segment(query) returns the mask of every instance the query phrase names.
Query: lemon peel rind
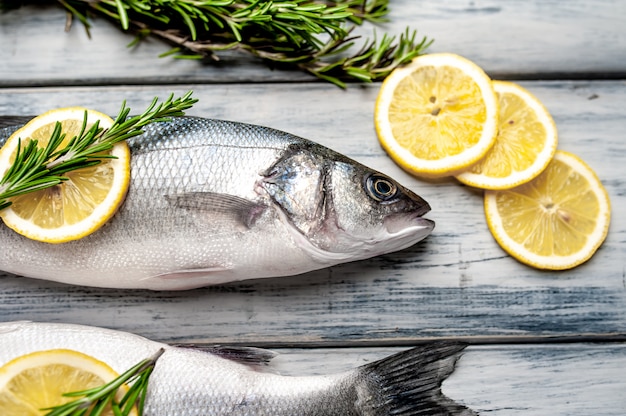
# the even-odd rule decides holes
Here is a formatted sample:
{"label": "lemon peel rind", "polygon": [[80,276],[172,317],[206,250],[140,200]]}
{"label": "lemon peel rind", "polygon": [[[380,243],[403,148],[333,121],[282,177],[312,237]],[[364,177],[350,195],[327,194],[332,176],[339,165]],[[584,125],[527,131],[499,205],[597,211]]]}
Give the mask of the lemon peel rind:
{"label": "lemon peel rind", "polygon": [[[103,385],[116,379],[120,375],[108,364],[95,357],[77,350],[62,348],[55,348],[46,350],[33,350],[9,360],[0,367],[0,396],[15,396],[11,390],[6,391],[13,379],[25,371],[37,368],[44,368],[50,365],[64,365],[92,375],[102,380]],[[116,396],[119,401],[127,393],[129,388],[127,384],[123,384],[119,389]],[[19,401],[8,400],[3,403],[9,406],[16,405],[22,407]],[[1,411],[14,411],[10,414],[15,414],[14,409],[2,407]],[[137,410],[134,406],[130,415],[137,416]],[[65,386],[65,379],[59,379],[60,384]],[[113,414],[113,412],[104,410],[106,415]],[[90,387],[86,385],[78,391]],[[46,397],[58,397],[54,395]]]}
{"label": "lemon peel rind", "polygon": [[[98,120],[100,121],[99,125],[104,128],[108,128],[112,125],[113,121],[108,115],[97,111],[75,106],[77,107],[68,107],[50,110],[43,113],[35,117],[11,134],[5,143],[2,149],[8,148],[8,145],[14,141],[17,142],[18,138],[25,139],[24,132],[37,130],[46,125],[59,119],[55,116],[61,112],[66,113],[66,119],[77,120],[82,122],[86,110],[88,113],[87,123],[91,124]],[[8,167],[8,161],[12,153],[0,152],[0,167],[6,162]]]}
{"label": "lemon peel rind", "polygon": [[[130,184],[130,174],[121,175],[116,174],[111,185],[111,190],[89,217],[75,224],[68,225],[55,229],[49,229],[38,226],[18,215],[9,208],[0,211],[0,216],[7,227],[28,238],[45,243],[58,244],[76,240],[86,237],[99,229],[115,215],[125,198]],[[101,128],[109,128],[114,122],[109,116],[97,111],[78,107],[68,107],[48,111],[34,118],[12,134],[0,151],[0,166],[9,166],[9,160],[17,143],[18,138],[24,138],[24,133],[36,130],[59,119],[58,114],[63,113],[64,120],[76,120],[82,122],[86,110],[88,114],[87,123],[91,124],[98,120]],[[111,154],[118,158],[106,160],[115,172],[130,171],[130,151],[125,141],[114,144]],[[59,232],[62,228],[63,232]]]}
{"label": "lemon peel rind", "polygon": [[486,190],[484,197],[484,207],[487,224],[494,238],[503,250],[516,259],[523,263],[539,269],[552,270],[567,270],[583,264],[591,258],[605,241],[609,230],[611,211],[610,199],[606,190],[593,170],[577,156],[568,152],[558,150],[553,158],[573,167],[575,171],[592,184],[597,186],[591,186],[598,199],[600,210],[597,223],[592,233],[588,235],[587,242],[583,248],[575,253],[568,256],[546,256],[538,255],[529,251],[520,244],[509,238],[503,228],[501,218],[497,210],[496,196],[501,192],[505,192],[509,190]]}
{"label": "lemon peel rind", "polygon": [[[497,92],[509,93],[513,93],[521,96],[526,103],[532,103],[532,108],[542,124],[546,128],[548,140],[547,144],[539,153],[536,159],[541,162],[533,164],[526,169],[521,171],[517,171],[510,175],[504,178],[498,178],[488,177],[482,174],[476,174],[468,170],[461,172],[455,176],[461,183],[478,188],[492,190],[503,190],[512,188],[529,182],[542,173],[548,165],[556,153],[558,142],[558,134],[556,124],[545,106],[533,95],[527,90],[517,84],[510,82],[509,81],[492,81],[494,88]],[[477,163],[481,163],[480,159]]]}
{"label": "lemon peel rind", "polygon": [[[89,370],[97,376],[103,379],[105,383],[114,379],[120,375],[106,363],[96,358],[79,351],[68,349],[61,348],[57,349],[43,350],[30,352],[17,357],[5,363],[0,369],[0,391],[17,375],[25,370],[45,365],[56,364],[61,364],[82,369],[86,369],[77,364],[79,360],[81,364],[89,363]],[[93,372],[96,368],[99,372]]]}
{"label": "lemon peel rind", "polygon": [[402,80],[416,69],[423,66],[443,67],[449,66],[461,69],[475,81],[485,102],[487,110],[492,109],[487,115],[487,119],[483,126],[481,137],[477,143],[459,154],[435,160],[428,160],[418,158],[398,144],[394,137],[388,118],[388,111],[392,98],[392,94],[378,94],[375,106],[375,128],[382,147],[396,163],[404,169],[417,176],[436,177],[451,176],[462,171],[482,158],[495,142],[497,129],[498,113],[498,100],[491,84],[491,80],[481,68],[470,60],[452,53],[434,53],[419,56],[406,66],[394,70],[383,82],[381,89],[393,91]]}
{"label": "lemon peel rind", "polygon": [[[18,233],[23,235],[31,239],[52,244],[58,244],[81,239],[95,232],[100,228],[116,214],[117,209],[110,210],[110,206],[120,206],[124,200],[126,196],[130,181],[129,175],[116,175],[112,184],[112,189],[119,189],[123,191],[119,192],[110,192],[87,219],[71,225],[64,225],[62,228],[64,233],[56,232],[57,229],[49,229],[38,226],[24,219],[11,210],[4,210],[1,216],[6,226]],[[130,153],[126,144],[122,142],[122,146],[115,145],[111,154],[119,158],[109,160],[114,170],[118,166],[124,169],[127,169]]]}

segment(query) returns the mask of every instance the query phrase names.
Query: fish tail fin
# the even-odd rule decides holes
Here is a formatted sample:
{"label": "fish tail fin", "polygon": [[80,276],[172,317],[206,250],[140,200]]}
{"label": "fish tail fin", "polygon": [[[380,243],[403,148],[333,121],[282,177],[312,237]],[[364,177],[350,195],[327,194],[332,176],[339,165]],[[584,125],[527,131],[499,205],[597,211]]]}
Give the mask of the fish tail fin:
{"label": "fish tail fin", "polygon": [[454,370],[457,361],[466,345],[461,343],[443,341],[417,347],[363,366],[359,368],[362,384],[356,387],[357,393],[357,401],[363,410],[363,414],[408,416],[419,415],[460,415],[464,416],[477,415],[477,413],[445,396],[441,391],[441,384]]}

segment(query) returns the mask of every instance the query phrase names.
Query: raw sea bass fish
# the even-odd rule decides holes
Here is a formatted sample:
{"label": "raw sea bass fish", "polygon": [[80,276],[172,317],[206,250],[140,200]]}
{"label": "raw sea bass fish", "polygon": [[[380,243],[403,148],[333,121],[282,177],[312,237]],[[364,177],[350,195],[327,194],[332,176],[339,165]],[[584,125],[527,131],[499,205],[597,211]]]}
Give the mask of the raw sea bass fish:
{"label": "raw sea bass fish", "polygon": [[[0,224],[0,270],[26,276],[80,285],[119,288],[144,288],[156,290],[178,290],[246,279],[292,275],[403,249],[425,238],[433,229],[435,223],[421,216],[431,209],[422,198],[385,176],[325,147],[287,133],[263,127],[233,122],[187,117],[147,125],[144,134],[129,141],[131,149],[131,183],[126,200],[116,215],[102,228],[90,236],[69,243],[51,244],[29,240]],[[0,135],[0,146],[20,125],[8,127],[6,117]]]}
{"label": "raw sea bass fish", "polygon": [[106,363],[120,374],[142,360],[151,357],[162,347],[165,351],[158,360],[149,381],[144,416],[239,415],[343,416],[358,415],[382,416],[395,415],[474,415],[474,412],[444,396],[440,390],[441,383],[451,373],[464,345],[452,342],[438,342],[408,350],[344,373],[320,376],[282,376],[263,368],[274,355],[269,351],[250,348],[207,347],[203,350],[165,345],[128,333],[79,325],[16,322],[0,324],[0,366],[21,355],[37,351],[62,348],[82,352]]}

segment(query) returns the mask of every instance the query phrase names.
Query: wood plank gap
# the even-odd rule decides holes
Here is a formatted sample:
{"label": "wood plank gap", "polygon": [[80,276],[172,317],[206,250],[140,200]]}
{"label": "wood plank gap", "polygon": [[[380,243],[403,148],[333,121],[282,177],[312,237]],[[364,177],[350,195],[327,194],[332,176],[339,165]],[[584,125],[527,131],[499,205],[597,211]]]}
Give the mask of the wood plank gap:
{"label": "wood plank gap", "polygon": [[[192,76],[182,77],[175,76],[171,77],[119,78],[80,78],[24,80],[0,80],[0,88],[27,88],[42,87],[46,88],[65,87],[110,87],[141,86],[150,85],[154,86],[201,85],[263,85],[296,84],[326,84],[326,82],[312,77],[308,77],[286,77],[278,79],[223,79],[219,78],[213,79]],[[626,81],[626,71],[588,72],[560,72],[514,73],[497,71],[487,73],[493,79],[515,81],[559,81],[563,82],[578,81]],[[370,84],[356,81],[344,80],[348,89]],[[381,81],[374,81],[373,84],[380,84]]]}
{"label": "wood plank gap", "polygon": [[[526,345],[549,344],[602,343],[626,343],[626,333],[613,333],[609,334],[584,334],[553,336],[495,336],[491,337],[479,336],[439,337],[427,337],[411,339],[354,340],[339,341],[333,340],[281,342],[269,341],[255,343],[245,342],[237,342],[219,343],[219,345],[255,347],[270,349],[294,348],[305,349],[328,348],[373,348],[408,347],[425,344],[437,341],[455,341],[462,342],[472,345]],[[200,348],[217,345],[214,343],[192,342],[173,342],[172,345],[189,346]]]}
{"label": "wood plank gap", "polygon": [[540,72],[521,72],[517,73],[496,71],[487,72],[492,79],[514,81],[561,81],[565,82],[572,81],[604,81],[609,80],[618,81],[626,79],[626,72],[622,71],[590,72]]}
{"label": "wood plank gap", "polygon": [[[0,79],[0,89],[5,88],[37,88],[80,87],[114,87],[137,86],[167,86],[190,85],[251,85],[302,84],[320,84],[333,85],[329,83],[312,77],[304,79],[290,79],[290,78],[266,80],[260,79],[243,80],[239,79],[217,79],[211,80],[201,77],[195,77],[191,76],[186,78],[178,77],[164,77],[128,78],[73,79],[27,80],[4,80]],[[346,81],[347,86],[359,86],[364,85],[363,83]],[[626,79],[626,72],[622,78]]]}

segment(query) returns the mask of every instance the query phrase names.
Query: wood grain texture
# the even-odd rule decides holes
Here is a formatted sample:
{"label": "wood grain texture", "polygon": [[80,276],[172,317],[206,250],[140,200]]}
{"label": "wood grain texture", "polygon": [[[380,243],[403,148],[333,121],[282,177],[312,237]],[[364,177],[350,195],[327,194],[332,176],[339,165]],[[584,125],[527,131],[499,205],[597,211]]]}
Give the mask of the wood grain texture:
{"label": "wood grain texture", "polygon": [[[377,142],[371,119],[378,85],[343,90],[319,83],[273,84],[269,95],[266,85],[223,85],[193,86],[200,100],[192,114],[270,125],[318,141],[394,177],[422,195],[434,208],[428,216],[438,222],[434,234],[425,241],[403,252],[294,277],[273,279],[207,288],[185,293],[159,293],[80,288],[7,276],[0,279],[2,290],[0,312],[8,319],[29,319],[110,325],[164,341],[297,343],[393,340],[397,342],[439,336],[555,336],[585,334],[626,334],[625,244],[626,220],[618,213],[626,211],[623,174],[626,163],[626,143],[622,139],[624,124],[621,103],[626,102],[626,86],[622,81],[522,83],[545,103],[555,118],[560,134],[560,148],[582,155],[608,187],[614,214],[608,240],[589,263],[566,272],[541,272],[523,265],[506,255],[492,239],[485,224],[481,194],[452,180],[425,182],[402,172],[385,154]],[[154,95],[166,95],[171,90],[153,86],[4,89],[0,113],[34,114],[55,106],[82,105],[115,113],[122,97],[130,97],[129,105],[140,110]],[[192,86],[178,86],[172,89],[179,94]]]}
{"label": "wood grain texture", "polygon": [[[624,106],[626,102],[626,36],[623,26],[626,3],[608,0],[530,1],[393,0],[389,22],[376,28],[377,33],[400,34],[407,25],[435,40],[431,52],[457,52],[475,61],[496,78],[525,79],[521,84],[537,96],[554,116],[559,132],[559,148],[579,154],[596,171],[610,193],[613,215],[608,239],[591,261],[569,272],[542,272],[522,265],[505,254],[489,235],[484,218],[481,193],[450,180],[422,181],[402,171],[386,156],[376,140],[372,119],[378,84],[337,89],[296,71],[268,70],[260,61],[235,54],[226,55],[220,65],[156,58],[169,47],[152,39],[130,50],[125,46],[133,39],[103,19],[95,20],[90,41],[79,25],[64,33],[65,13],[55,6],[28,7],[0,15],[0,115],[32,115],[59,106],[84,105],[115,115],[123,98],[139,112],[153,97],[193,90],[200,101],[190,112],[195,115],[267,125],[318,141],[394,177],[428,200],[434,209],[428,216],[438,222],[434,233],[424,242],[401,252],[299,276],[237,283],[183,292],[124,291],[62,285],[0,273],[0,321],[29,320],[90,324],[129,331],[160,341],[291,347],[273,361],[273,368],[284,374],[318,374],[343,370],[376,360],[413,344],[441,338],[461,338],[478,345],[471,345],[443,387],[444,393],[485,415],[623,415],[626,408],[626,267],[626,152]],[[371,37],[375,27],[365,26],[356,32]]]}
{"label": "wood grain texture", "polygon": [[[521,346],[516,345],[468,347],[457,364],[455,372],[443,383],[442,391],[451,398],[462,403],[483,415],[507,416],[512,415],[553,416],[623,415],[626,408],[626,378],[622,372],[626,363],[626,347],[622,345],[597,345],[589,344],[549,345]],[[396,348],[322,349],[309,350],[279,350],[280,354],[271,362],[271,367],[284,375],[321,374],[330,371],[343,371],[384,357],[400,350]]]}
{"label": "wood grain texture", "polygon": [[[436,40],[431,50],[460,53],[475,61],[493,75],[502,78],[556,78],[623,77],[626,72],[626,35],[623,29],[623,18],[626,14],[626,3],[607,0],[595,1],[529,1],[519,0],[470,2],[462,0],[436,1],[394,0],[390,5],[389,22],[378,26],[365,25],[354,32],[367,37],[384,33],[399,35],[408,27],[419,30],[419,34]],[[31,6],[0,15],[0,86],[21,85],[63,85],[144,84],[190,82],[264,82],[310,80],[310,76],[294,71],[268,70],[259,60],[236,54],[225,54],[221,63],[217,65],[187,60],[159,59],[158,55],[168,50],[168,46],[153,38],[131,49],[126,47],[133,39],[133,35],[123,33],[108,21],[101,19],[94,20],[91,41],[79,23],[68,33],[64,32],[66,16],[61,8],[50,6]]]}

